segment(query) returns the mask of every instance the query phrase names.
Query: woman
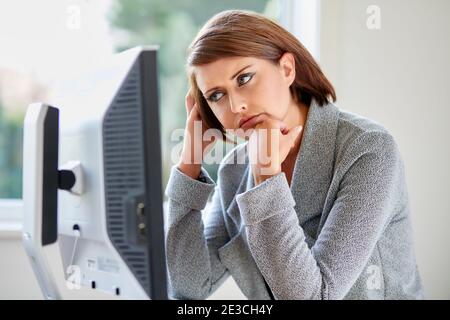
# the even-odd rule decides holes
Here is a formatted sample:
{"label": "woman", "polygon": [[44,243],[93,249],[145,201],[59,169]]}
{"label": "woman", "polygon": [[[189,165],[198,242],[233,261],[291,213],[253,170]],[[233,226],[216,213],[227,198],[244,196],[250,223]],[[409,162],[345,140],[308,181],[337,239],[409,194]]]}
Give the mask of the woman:
{"label": "woman", "polygon": [[[193,41],[189,49],[188,66],[191,88],[186,97],[187,121],[184,137],[194,137],[195,122],[202,121],[203,132],[209,128],[219,129],[223,139],[229,139],[225,131],[232,130],[248,141],[235,147],[221,162],[216,185],[194,157],[199,156],[189,139],[185,139],[180,162],[172,168],[166,192],[170,202],[166,248],[170,293],[174,298],[205,299],[231,274],[248,299],[415,299],[424,297],[415,259],[411,232],[408,200],[402,161],[394,139],[381,125],[360,116],[339,110],[333,103],[336,99],[335,91],[312,57],[296,38],[276,23],[255,13],[234,10],[219,13],[208,21]],[[215,142],[203,139],[201,145],[201,159]],[[201,213],[212,193],[212,203],[202,222]],[[269,157],[263,161],[263,153]]]}

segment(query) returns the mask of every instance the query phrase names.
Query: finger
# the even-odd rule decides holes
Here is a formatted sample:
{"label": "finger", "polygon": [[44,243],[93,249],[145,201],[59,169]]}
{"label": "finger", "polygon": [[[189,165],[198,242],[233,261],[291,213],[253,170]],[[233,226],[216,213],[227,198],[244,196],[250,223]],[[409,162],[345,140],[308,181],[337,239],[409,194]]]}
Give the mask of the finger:
{"label": "finger", "polygon": [[272,118],[269,118],[267,121],[267,122],[271,129],[272,127],[273,129],[280,128],[278,129],[283,130],[287,129],[287,127],[286,123],[281,120],[276,119]]}
{"label": "finger", "polygon": [[197,104],[194,104],[191,109],[188,115],[188,120],[200,120],[201,118],[199,111],[197,107]]}
{"label": "finger", "polygon": [[255,122],[255,124],[251,127],[245,130],[245,134],[244,132],[245,137],[248,137],[252,135],[256,130],[265,129],[269,135],[272,131],[272,129],[280,129],[280,130],[282,134],[286,134],[288,130],[287,127],[286,123],[280,120],[268,117],[266,114],[261,114],[256,117],[252,120],[249,120]]}
{"label": "finger", "polygon": [[187,99],[185,103],[186,113],[189,114],[193,108],[195,104],[195,101],[190,99],[189,98],[189,102]]}
{"label": "finger", "polygon": [[262,121],[255,127],[259,128],[274,129],[280,129],[280,130],[283,134],[287,133],[287,127],[286,123],[280,120],[272,118],[266,117],[262,119]]}
{"label": "finger", "polygon": [[192,87],[188,92],[185,98],[185,105],[188,116],[193,107],[195,103],[195,100],[192,94]]}

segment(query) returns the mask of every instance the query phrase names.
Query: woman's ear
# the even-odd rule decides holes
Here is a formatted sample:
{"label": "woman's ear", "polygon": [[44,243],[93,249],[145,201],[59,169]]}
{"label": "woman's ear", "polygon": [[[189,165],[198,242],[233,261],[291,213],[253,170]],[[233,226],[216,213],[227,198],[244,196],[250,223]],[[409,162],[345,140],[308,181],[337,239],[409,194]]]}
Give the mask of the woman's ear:
{"label": "woman's ear", "polygon": [[285,52],[281,57],[279,60],[279,65],[281,69],[282,75],[285,79],[289,87],[293,82],[294,82],[296,74],[295,67],[295,59],[293,54],[289,52]]}

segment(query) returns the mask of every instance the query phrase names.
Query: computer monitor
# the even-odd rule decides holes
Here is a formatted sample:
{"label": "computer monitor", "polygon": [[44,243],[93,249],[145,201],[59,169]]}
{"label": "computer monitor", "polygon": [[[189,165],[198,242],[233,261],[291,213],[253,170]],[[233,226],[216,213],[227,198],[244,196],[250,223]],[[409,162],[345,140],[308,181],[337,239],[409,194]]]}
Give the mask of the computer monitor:
{"label": "computer monitor", "polygon": [[61,83],[49,105],[40,103],[29,106],[25,120],[24,133],[24,244],[43,292],[47,298],[60,298],[45,257],[44,247],[58,242],[66,279],[69,284],[85,286],[97,290],[132,299],[167,299],[167,280],[164,241],[163,201],[157,66],[157,47],[139,47],[125,51],[102,63],[91,72],[84,71],[77,77]]}

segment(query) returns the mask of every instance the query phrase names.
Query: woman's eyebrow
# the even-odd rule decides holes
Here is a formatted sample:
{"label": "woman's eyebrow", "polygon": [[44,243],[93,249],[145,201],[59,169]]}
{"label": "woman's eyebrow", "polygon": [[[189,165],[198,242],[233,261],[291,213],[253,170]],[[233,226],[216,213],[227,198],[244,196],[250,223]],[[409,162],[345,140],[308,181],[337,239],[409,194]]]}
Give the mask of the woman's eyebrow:
{"label": "woman's eyebrow", "polygon": [[[230,79],[231,80],[232,80],[241,72],[249,67],[253,66],[252,65],[251,63],[250,65],[248,65],[242,68],[233,75]],[[205,91],[204,95],[205,95],[209,92],[213,90],[218,89],[218,87],[215,87],[210,89],[206,91]]]}

